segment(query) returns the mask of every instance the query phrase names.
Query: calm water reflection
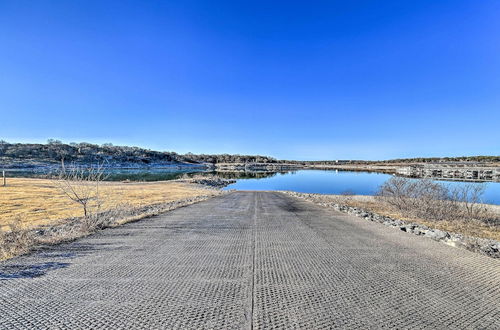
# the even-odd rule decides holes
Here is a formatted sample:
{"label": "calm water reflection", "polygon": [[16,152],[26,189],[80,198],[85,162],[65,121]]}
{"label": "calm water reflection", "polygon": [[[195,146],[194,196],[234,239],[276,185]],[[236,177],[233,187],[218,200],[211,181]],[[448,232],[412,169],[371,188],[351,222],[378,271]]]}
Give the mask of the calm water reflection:
{"label": "calm water reflection", "polygon": [[[280,173],[274,176],[260,179],[242,179],[227,187],[226,189],[246,190],[290,190],[307,193],[340,194],[347,191],[357,194],[366,195],[371,195],[376,193],[379,186],[392,176],[391,175],[378,173],[338,171],[304,170],[306,171],[289,172],[284,174]],[[487,184],[484,200],[487,203],[500,204],[500,183],[492,182]],[[464,183],[458,182],[439,181],[445,184],[454,185],[459,185]]]}
{"label": "calm water reflection", "polygon": [[[305,170],[293,172],[276,173],[254,172],[212,172],[196,166],[187,166],[181,167],[174,166],[161,168],[144,168],[132,169],[114,168],[106,169],[107,180],[114,181],[159,181],[176,179],[186,176],[216,174],[227,179],[237,179],[236,183],[224,189],[249,190],[290,190],[309,193],[338,194],[349,191],[355,194],[368,195],[374,194],[378,189],[391,175],[378,173],[339,171]],[[487,183],[484,201],[488,203],[500,204],[500,183]],[[41,169],[36,170],[22,170],[8,171],[8,177],[45,177],[52,172]],[[464,183],[458,182],[439,181],[451,185],[459,185]]]}

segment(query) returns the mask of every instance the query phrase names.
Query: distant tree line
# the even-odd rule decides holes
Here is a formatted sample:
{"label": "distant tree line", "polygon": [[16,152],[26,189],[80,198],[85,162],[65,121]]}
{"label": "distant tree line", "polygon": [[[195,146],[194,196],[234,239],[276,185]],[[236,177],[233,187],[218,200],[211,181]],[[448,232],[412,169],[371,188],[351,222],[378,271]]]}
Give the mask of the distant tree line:
{"label": "distant tree line", "polygon": [[183,155],[173,152],[161,152],[132,146],[115,146],[109,142],[99,145],[85,142],[65,144],[59,140],[49,139],[46,144],[10,143],[0,139],[0,163],[11,160],[24,161],[33,161],[45,163],[54,163],[63,161],[69,163],[73,162],[82,164],[99,162],[120,163],[134,163],[147,165],[153,163],[180,163],[201,164],[206,163],[210,164],[225,163],[287,163],[303,165],[331,165],[354,164],[397,163],[474,162],[500,162],[500,156],[474,156],[452,157],[416,158],[398,159],[379,161],[344,160],[299,161],[295,160],[278,160],[272,157],[257,155],[219,154],[196,154],[188,153]]}
{"label": "distant tree line", "polygon": [[353,164],[351,165],[359,164],[363,164],[374,163],[374,161],[356,160],[326,160],[310,161],[306,161],[291,160],[287,161],[282,161],[284,162],[293,164],[306,165],[338,165]]}
{"label": "distant tree line", "polygon": [[254,155],[227,154],[220,154],[216,155],[212,154],[195,154],[189,153],[181,156],[187,161],[202,163],[209,163],[213,164],[220,163],[278,163],[281,162],[274,158],[266,156]]}
{"label": "distant tree line", "polygon": [[381,164],[404,163],[435,163],[458,162],[500,162],[500,156],[462,156],[460,157],[446,157],[416,158],[395,159],[387,160],[376,161],[364,160],[333,160],[311,161],[287,161],[291,163],[306,165],[346,165],[344,164],[358,165],[367,164],[365,165],[374,164]]}
{"label": "distant tree line", "polygon": [[147,163],[153,161],[177,161],[178,155],[174,153],[167,153],[159,152],[143,149],[137,147],[117,146],[101,146],[85,142],[79,143],[63,144],[56,140],[49,140],[47,144],[28,144],[14,143],[16,144],[4,143],[0,144],[0,157],[7,158],[33,160],[45,162],[59,162],[62,160],[68,162],[89,163],[98,161],[129,162]]}
{"label": "distant tree line", "polygon": [[9,143],[0,139],[0,160],[6,161],[10,159],[43,162],[52,163],[64,161],[64,162],[87,163],[103,162],[116,163],[136,163],[140,164],[161,163],[169,162],[174,163],[188,163],[192,164],[205,163],[250,163],[254,162],[263,163],[275,163],[279,161],[271,157],[255,155],[231,155],[227,154],[215,155],[211,155],[203,154],[197,155],[190,153],[183,155],[178,154],[174,152],[161,152],[137,147],[123,146],[115,146],[109,143],[99,145],[85,142],[65,144],[58,140],[49,139],[47,144],[39,144]]}
{"label": "distant tree line", "polygon": [[455,162],[500,162],[500,156],[461,156],[459,157],[442,157],[420,158],[393,159],[391,160],[380,161],[377,163],[432,163]]}

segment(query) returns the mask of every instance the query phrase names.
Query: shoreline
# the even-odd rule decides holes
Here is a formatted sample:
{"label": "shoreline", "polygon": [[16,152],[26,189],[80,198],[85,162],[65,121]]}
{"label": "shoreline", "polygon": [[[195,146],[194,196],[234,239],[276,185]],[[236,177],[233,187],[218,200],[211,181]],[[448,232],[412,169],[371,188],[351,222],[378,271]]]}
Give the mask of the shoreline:
{"label": "shoreline", "polygon": [[[295,162],[283,163],[202,163],[196,164],[186,163],[140,164],[116,163],[104,165],[103,170],[111,172],[111,175],[121,175],[120,171],[129,172],[137,171],[139,176],[142,170],[146,174],[175,174],[185,172],[218,174],[216,173],[264,174],[281,173],[305,170],[337,171],[354,172],[379,173],[417,179],[426,179],[455,182],[500,182],[500,166],[496,164],[471,165],[467,164],[454,165],[434,163],[381,164],[315,164]],[[26,173],[33,174],[33,177],[44,177],[48,176],[61,166],[58,164],[45,164],[47,165],[3,166],[8,178],[10,172],[15,174],[11,177],[32,177]],[[89,167],[93,164],[83,163],[76,165]]]}
{"label": "shoreline", "polygon": [[[481,237],[471,236],[467,230],[449,230],[449,228],[443,228],[441,221],[431,221],[420,219],[402,219],[402,217],[386,211],[375,208],[368,203],[359,205],[354,204],[340,200],[347,196],[335,195],[329,195],[298,193],[291,191],[281,191],[281,192],[294,197],[308,201],[312,203],[338,211],[363,218],[366,220],[379,223],[391,228],[398,229],[407,233],[432,239],[454,247],[466,249],[472,252],[479,253],[494,258],[500,258],[500,228],[498,227],[493,231],[497,234],[492,237]],[[359,195],[349,196],[360,201]],[[368,202],[373,202],[375,198],[371,198]],[[496,211],[499,215],[500,206]],[[371,196],[362,196],[365,197],[373,197]],[[459,229],[458,225],[455,229]]]}
{"label": "shoreline", "polygon": [[[124,202],[124,196],[130,195],[128,204],[113,203],[108,205],[103,211],[97,214],[105,222],[104,227],[141,219],[152,215],[161,213],[196,201],[214,197],[232,191],[222,189],[237,181],[233,179],[224,179],[214,175],[206,177],[201,175],[174,180],[146,182],[126,181],[122,182],[110,181],[102,182],[103,192],[111,193],[115,189],[119,189],[118,196],[120,201]],[[476,246],[487,246],[482,249],[496,249],[500,236],[498,227],[460,227],[456,223],[432,221],[421,219],[408,218],[383,209],[382,202],[378,200],[372,195],[344,195],[304,193],[293,191],[283,191],[287,194],[342,211],[365,215],[372,221],[387,222],[392,226],[397,226],[402,230],[426,234],[430,229],[432,234],[438,229],[438,236],[457,245]],[[54,187],[49,187],[55,183],[51,180],[36,178],[13,178],[7,187],[0,187],[15,194],[16,189],[25,199],[20,200],[15,196],[11,196],[15,202],[9,204],[7,199],[2,202],[4,216],[10,207],[12,220],[17,217],[14,213],[22,215],[24,211],[18,207],[36,211],[45,204],[46,212],[62,211],[61,216],[39,223],[33,220],[27,220],[22,228],[32,231],[40,230],[44,233],[54,232],[58,235],[61,227],[68,232],[67,228],[78,226],[83,222],[82,217],[68,216],[62,216],[71,212],[79,212],[78,208],[73,205],[63,197],[57,196],[58,192]],[[46,198],[33,200],[25,193],[35,191],[41,187],[49,190],[40,190],[39,194]],[[482,204],[495,214],[500,216],[500,205],[490,204]],[[55,198],[62,198],[61,202],[52,206],[51,201]],[[105,219],[107,214],[117,213],[113,217],[111,222]],[[172,195],[172,191],[180,191],[181,195]],[[7,226],[8,222],[0,223],[0,227]],[[480,233],[479,237],[473,236],[469,233]],[[2,193],[3,200],[8,195]],[[491,240],[496,239],[494,243],[485,240]],[[111,194],[107,199],[112,200]],[[44,218],[45,212],[40,215]],[[81,238],[81,233],[76,235]],[[346,200],[350,202],[341,203]]]}

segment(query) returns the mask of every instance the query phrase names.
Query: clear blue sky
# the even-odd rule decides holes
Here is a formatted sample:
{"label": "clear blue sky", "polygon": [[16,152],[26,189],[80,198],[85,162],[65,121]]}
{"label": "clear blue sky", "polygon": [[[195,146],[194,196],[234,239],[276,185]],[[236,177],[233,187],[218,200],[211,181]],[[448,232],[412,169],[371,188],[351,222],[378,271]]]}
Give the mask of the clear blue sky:
{"label": "clear blue sky", "polygon": [[177,152],[263,154],[285,159],[381,159],[401,157],[500,154],[500,1],[400,1],[101,1],[0,0],[0,138],[14,142],[43,142],[50,138],[72,141],[134,145]]}

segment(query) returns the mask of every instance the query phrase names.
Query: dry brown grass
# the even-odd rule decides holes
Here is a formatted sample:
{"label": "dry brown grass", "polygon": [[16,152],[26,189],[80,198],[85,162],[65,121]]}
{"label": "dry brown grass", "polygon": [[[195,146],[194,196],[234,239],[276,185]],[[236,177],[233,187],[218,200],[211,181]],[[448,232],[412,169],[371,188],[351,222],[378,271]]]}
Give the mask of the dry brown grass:
{"label": "dry brown grass", "polygon": [[[0,228],[8,229],[8,225],[16,219],[22,219],[21,225],[26,228],[30,228],[55,223],[62,219],[82,216],[83,212],[80,205],[69,200],[56,185],[53,181],[44,179],[20,178],[9,178],[6,187],[0,187]],[[152,204],[163,203],[207,194],[207,190],[196,186],[178,182],[164,181],[162,182],[103,182],[100,189],[103,203],[101,211],[112,209],[118,205],[126,204],[136,208]]]}

